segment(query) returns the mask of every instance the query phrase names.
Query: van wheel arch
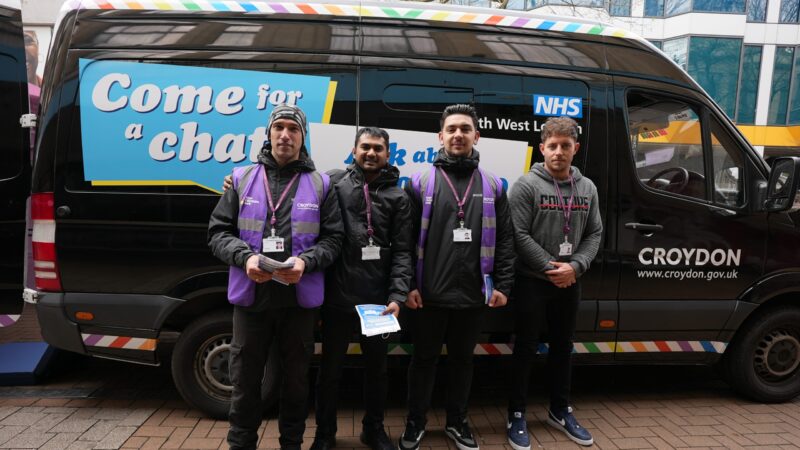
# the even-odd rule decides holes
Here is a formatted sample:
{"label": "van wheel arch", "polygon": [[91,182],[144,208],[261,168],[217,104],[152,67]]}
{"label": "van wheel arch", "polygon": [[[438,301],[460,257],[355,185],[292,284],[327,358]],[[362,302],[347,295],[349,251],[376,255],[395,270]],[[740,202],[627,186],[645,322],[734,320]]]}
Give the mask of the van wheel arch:
{"label": "van wheel arch", "polygon": [[[184,400],[211,418],[223,420],[227,418],[230,402],[231,384],[228,372],[229,350],[232,334],[232,308],[214,310],[202,315],[192,322],[182,331],[173,351],[171,361],[171,369],[174,384]],[[277,364],[267,364],[261,390],[263,412],[272,411],[277,404],[278,398],[279,372],[268,368],[277,368]]]}
{"label": "van wheel arch", "polygon": [[725,352],[722,364],[724,375],[735,390],[745,396],[754,400],[764,402],[782,402],[790,400],[800,394],[800,302],[775,301],[761,306],[751,314],[739,329]]}

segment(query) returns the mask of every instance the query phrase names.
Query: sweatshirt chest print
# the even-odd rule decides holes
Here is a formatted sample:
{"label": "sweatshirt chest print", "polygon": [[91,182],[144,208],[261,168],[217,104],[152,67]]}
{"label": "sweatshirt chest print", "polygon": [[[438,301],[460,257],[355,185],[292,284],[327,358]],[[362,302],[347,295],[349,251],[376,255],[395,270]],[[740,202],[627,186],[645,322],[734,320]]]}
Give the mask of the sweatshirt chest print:
{"label": "sweatshirt chest print", "polygon": [[[548,195],[544,194],[540,195],[540,199],[538,207],[540,210],[551,211],[558,211],[562,210],[561,203],[557,195]],[[589,211],[589,198],[585,196],[576,196],[573,198],[572,211],[580,210]],[[563,204],[566,204],[569,200],[569,196],[563,200]]]}

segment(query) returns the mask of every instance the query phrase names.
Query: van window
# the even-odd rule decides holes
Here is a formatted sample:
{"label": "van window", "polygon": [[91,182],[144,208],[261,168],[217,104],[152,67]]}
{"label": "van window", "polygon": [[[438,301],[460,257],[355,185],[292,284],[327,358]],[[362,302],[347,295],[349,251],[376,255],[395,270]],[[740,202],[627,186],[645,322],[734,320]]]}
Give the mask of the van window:
{"label": "van window", "polygon": [[643,185],[653,189],[707,201],[705,182],[706,177],[699,114],[693,107],[684,102],[669,98],[660,98],[647,94],[633,93],[628,95],[628,122],[631,148],[633,152],[638,178]]}
{"label": "van window", "polygon": [[712,202],[724,207],[742,207],[745,202],[745,175],[743,155],[734,141],[716,118],[709,114],[706,122],[700,119],[701,115],[698,108],[678,99],[634,92],[628,95],[628,120],[631,146],[639,180],[644,186],[653,189]]}

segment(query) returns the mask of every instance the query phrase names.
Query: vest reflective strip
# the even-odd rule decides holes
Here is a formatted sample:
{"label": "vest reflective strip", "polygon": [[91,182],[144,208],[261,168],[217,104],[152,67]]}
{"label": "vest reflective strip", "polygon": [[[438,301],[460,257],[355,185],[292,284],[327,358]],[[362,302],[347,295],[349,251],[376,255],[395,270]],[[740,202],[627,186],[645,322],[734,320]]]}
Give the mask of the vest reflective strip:
{"label": "vest reflective strip", "polygon": [[482,217],[482,228],[496,228],[496,217]]}
{"label": "vest reflective strip", "polygon": [[480,257],[486,257],[493,258],[495,253],[495,248],[493,247],[483,247],[483,245],[480,249]]}
{"label": "vest reflective strip", "polygon": [[238,227],[240,230],[242,229],[255,232],[261,232],[264,228],[264,220],[251,219],[243,218],[239,218],[238,221]]}
{"label": "vest reflective strip", "polygon": [[293,233],[298,234],[313,234],[318,235],[320,230],[320,224],[315,222],[292,222]]}
{"label": "vest reflective strip", "polygon": [[422,218],[421,221],[421,226],[422,228],[427,230],[428,229],[430,224],[430,220],[425,218]]}

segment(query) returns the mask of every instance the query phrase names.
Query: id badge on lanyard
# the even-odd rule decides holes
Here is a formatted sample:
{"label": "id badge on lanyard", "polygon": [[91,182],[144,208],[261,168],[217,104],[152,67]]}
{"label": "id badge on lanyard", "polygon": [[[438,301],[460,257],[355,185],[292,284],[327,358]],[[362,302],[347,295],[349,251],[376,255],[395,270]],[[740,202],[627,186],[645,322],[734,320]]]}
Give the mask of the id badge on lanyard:
{"label": "id badge on lanyard", "polygon": [[559,245],[559,257],[568,257],[573,255],[573,244],[569,242],[569,234],[571,230],[570,221],[575,191],[575,186],[573,177],[570,174],[569,178],[571,185],[571,192],[569,200],[565,202],[557,182],[555,178],[553,178],[554,186],[559,201],[559,205],[562,210],[564,218],[563,232],[564,236],[564,242]]}
{"label": "id badge on lanyard", "polygon": [[475,171],[472,172],[468,185],[462,197],[460,198],[452,182],[442,168],[438,168],[440,172],[450,188],[454,196],[457,203],[458,209],[457,217],[459,222],[459,227],[453,230],[453,242],[472,242],[472,236],[471,229],[465,227],[465,220],[464,205],[469,196],[474,180]]}
{"label": "id badge on lanyard", "polygon": [[367,229],[368,241],[368,245],[362,248],[362,260],[366,261],[373,260],[380,260],[380,246],[374,245],[373,234],[374,236],[374,230],[372,226],[372,204],[368,189],[368,183],[365,182],[363,189],[366,206]]}
{"label": "id badge on lanyard", "polygon": [[276,236],[270,236],[262,240],[262,253],[276,253],[284,251],[284,238]]}
{"label": "id badge on lanyard", "polygon": [[277,253],[285,251],[285,242],[283,237],[277,236],[275,227],[277,222],[276,214],[292,186],[299,176],[297,172],[291,179],[285,188],[280,197],[277,204],[273,204],[272,195],[265,169],[263,173],[263,179],[267,194],[268,204],[272,212],[269,222],[271,230],[271,236],[262,239],[262,253]]}

